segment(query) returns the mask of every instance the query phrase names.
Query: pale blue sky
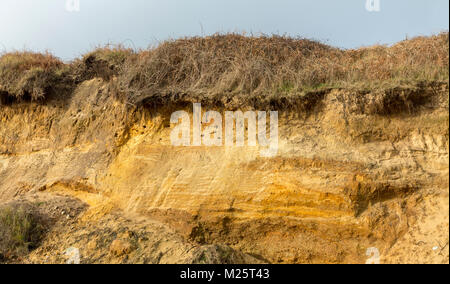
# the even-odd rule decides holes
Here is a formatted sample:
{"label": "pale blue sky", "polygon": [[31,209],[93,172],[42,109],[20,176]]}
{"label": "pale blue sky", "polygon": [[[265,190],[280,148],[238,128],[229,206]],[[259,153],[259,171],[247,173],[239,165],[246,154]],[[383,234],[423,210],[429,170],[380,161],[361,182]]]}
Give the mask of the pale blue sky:
{"label": "pale blue sky", "polygon": [[449,0],[380,0],[381,12],[368,12],[365,7],[367,0],[80,0],[80,12],[66,12],[66,0],[0,0],[0,52],[26,48],[38,51],[47,50],[66,60],[76,57],[99,45],[110,43],[122,43],[129,46],[140,48],[156,44],[164,39],[196,35],[206,35],[218,32],[249,32],[270,34],[274,33],[311,38],[342,48],[354,48],[378,43],[390,44],[412,36],[433,34],[449,29]]}

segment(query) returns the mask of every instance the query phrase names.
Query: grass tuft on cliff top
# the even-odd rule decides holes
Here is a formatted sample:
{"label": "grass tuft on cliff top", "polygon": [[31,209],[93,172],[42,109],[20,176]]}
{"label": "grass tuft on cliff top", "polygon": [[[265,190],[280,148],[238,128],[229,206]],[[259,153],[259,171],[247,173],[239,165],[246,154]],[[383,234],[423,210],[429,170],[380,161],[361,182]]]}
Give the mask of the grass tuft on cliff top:
{"label": "grass tuft on cliff top", "polygon": [[0,96],[4,96],[8,95],[17,99],[29,97],[35,101],[44,97],[55,81],[59,80],[64,65],[60,60],[48,53],[43,54],[26,51],[27,52],[15,52],[3,54],[0,58]]}
{"label": "grass tuft on cliff top", "polygon": [[449,68],[449,33],[445,32],[437,35],[406,40],[391,46],[376,46],[347,50],[340,49],[306,39],[281,36],[246,36],[239,34],[221,34],[205,37],[196,37],[165,41],[156,47],[145,50],[133,50],[118,46],[108,46],[99,48],[70,63],[66,64],[49,54],[39,54],[28,52],[7,53],[0,57],[0,97],[5,94],[19,98],[27,95],[34,99],[45,97],[47,90],[57,80],[69,80],[75,85],[85,80],[97,77],[109,80],[115,77],[119,84],[119,88],[129,101],[134,103],[163,97],[169,100],[177,95],[192,96],[210,98],[225,95],[241,99],[304,95],[312,92],[336,88],[360,91],[380,91],[399,86],[412,88],[431,82],[444,82],[448,84]]}
{"label": "grass tuft on cliff top", "polygon": [[92,51],[84,55],[80,59],[76,59],[71,63],[71,67],[73,70],[76,78],[80,81],[91,79],[97,77],[108,80],[115,76],[119,75],[122,70],[122,68],[127,59],[135,53],[132,49],[126,48],[120,45],[116,46],[108,45],[103,47],[99,47]]}

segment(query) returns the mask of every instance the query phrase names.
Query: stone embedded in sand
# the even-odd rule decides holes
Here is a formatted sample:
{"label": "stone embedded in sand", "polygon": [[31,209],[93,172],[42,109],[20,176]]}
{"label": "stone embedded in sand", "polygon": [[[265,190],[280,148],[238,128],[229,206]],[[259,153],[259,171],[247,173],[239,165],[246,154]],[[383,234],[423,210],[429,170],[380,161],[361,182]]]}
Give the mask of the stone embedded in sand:
{"label": "stone embedded in sand", "polygon": [[87,245],[88,252],[89,251],[95,251],[93,250],[97,249],[97,241],[95,240],[90,241]]}
{"label": "stone embedded in sand", "polygon": [[110,247],[110,252],[115,256],[120,257],[129,254],[135,250],[136,248],[130,242],[126,240],[117,239],[113,241]]}

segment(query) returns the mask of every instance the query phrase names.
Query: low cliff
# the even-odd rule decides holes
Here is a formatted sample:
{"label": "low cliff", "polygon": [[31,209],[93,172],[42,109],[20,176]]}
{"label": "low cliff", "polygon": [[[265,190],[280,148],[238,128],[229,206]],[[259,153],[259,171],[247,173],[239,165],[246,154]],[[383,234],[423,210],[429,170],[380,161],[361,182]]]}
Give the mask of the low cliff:
{"label": "low cliff", "polygon": [[[137,52],[123,49],[101,49],[69,64],[62,63],[50,55],[5,54],[0,61],[0,207],[25,207],[41,216],[44,229],[41,237],[29,253],[9,260],[19,262],[67,262],[67,248],[77,247],[84,263],[365,263],[367,248],[378,248],[383,263],[425,262],[448,263],[449,146],[448,33],[434,37],[413,39],[393,46],[343,51],[310,41],[281,38],[249,38],[233,35],[168,42],[153,50]],[[201,103],[205,110],[226,111],[243,110],[276,110],[279,114],[279,147],[276,157],[260,157],[259,147],[173,147],[170,140],[172,113],[181,109],[192,115],[192,103]]]}

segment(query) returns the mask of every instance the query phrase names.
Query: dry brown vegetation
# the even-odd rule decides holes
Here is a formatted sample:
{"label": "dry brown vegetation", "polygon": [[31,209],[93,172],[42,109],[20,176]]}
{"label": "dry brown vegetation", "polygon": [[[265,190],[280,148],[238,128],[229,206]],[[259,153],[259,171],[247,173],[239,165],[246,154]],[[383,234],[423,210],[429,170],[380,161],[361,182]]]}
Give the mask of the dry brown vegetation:
{"label": "dry brown vegetation", "polygon": [[64,64],[50,54],[37,54],[28,52],[4,54],[0,59],[0,96],[12,96],[19,98],[27,95],[34,99],[42,98],[46,93],[46,89],[60,79],[75,84],[94,77],[100,77],[107,80],[117,76],[121,93],[132,103],[156,99],[168,102],[180,97],[215,98],[223,96],[233,97],[243,100],[287,96],[304,96],[312,92],[325,89],[339,88],[369,91],[381,91],[400,86],[413,88],[430,82],[448,82],[449,70],[449,36],[447,32],[432,37],[420,37],[404,41],[389,47],[385,46],[376,46],[352,50],[344,50],[328,46],[315,41],[279,36],[271,36],[249,37],[236,34],[216,35],[202,38],[198,37],[167,41],[155,48],[141,51],[135,51],[121,47],[110,47],[100,48],[68,64]]}
{"label": "dry brown vegetation", "polygon": [[43,98],[48,91],[48,88],[52,87],[60,78],[65,65],[60,60],[48,53],[43,54],[30,52],[14,52],[5,54],[0,57],[0,96],[7,94],[19,99],[27,96],[34,100]]}
{"label": "dry brown vegetation", "polygon": [[95,77],[99,77],[108,80],[113,76],[117,76],[121,71],[125,63],[135,52],[131,49],[125,48],[122,46],[113,46],[110,45],[98,48],[82,57],[81,59],[77,59],[71,64],[76,80],[81,81]]}

